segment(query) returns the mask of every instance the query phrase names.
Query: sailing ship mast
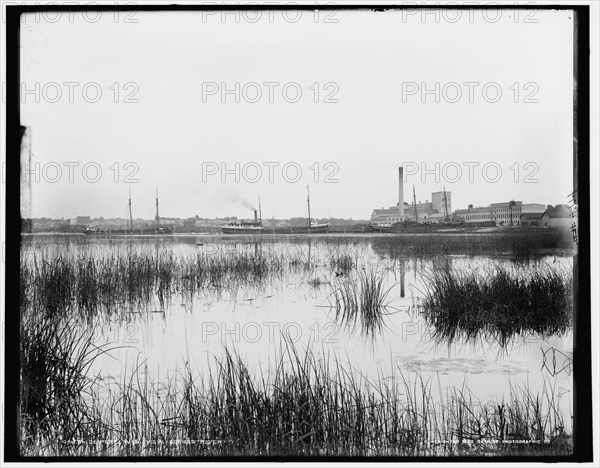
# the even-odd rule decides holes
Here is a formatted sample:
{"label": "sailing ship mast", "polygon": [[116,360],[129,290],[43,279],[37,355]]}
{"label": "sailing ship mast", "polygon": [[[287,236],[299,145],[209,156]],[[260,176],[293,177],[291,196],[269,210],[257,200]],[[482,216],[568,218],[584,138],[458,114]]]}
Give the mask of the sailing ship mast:
{"label": "sailing ship mast", "polygon": [[131,234],[133,232],[132,215],[131,195],[131,187],[129,184],[129,204],[128,202],[129,210],[129,230]]}
{"label": "sailing ship mast", "polygon": [[419,223],[418,222],[417,204],[416,201],[415,187],[413,184],[413,201],[415,208],[415,222]]}
{"label": "sailing ship mast", "polygon": [[159,207],[158,194],[158,189],[156,186],[156,232],[158,232],[160,227]]}
{"label": "sailing ship mast", "polygon": [[310,194],[309,187],[307,184],[307,195],[308,213],[308,232],[310,235],[311,231],[311,220],[310,201]]}

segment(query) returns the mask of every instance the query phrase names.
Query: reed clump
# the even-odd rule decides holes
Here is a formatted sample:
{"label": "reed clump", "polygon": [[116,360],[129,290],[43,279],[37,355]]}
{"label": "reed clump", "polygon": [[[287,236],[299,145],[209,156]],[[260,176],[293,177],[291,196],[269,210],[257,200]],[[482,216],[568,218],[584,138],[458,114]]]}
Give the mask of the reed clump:
{"label": "reed clump", "polygon": [[359,329],[364,335],[373,337],[383,328],[386,315],[390,314],[388,295],[393,287],[386,287],[385,275],[378,273],[374,268],[360,268],[352,277],[338,279],[333,285],[333,291],[329,297],[333,299],[332,304],[337,320],[353,329]]}
{"label": "reed clump", "polygon": [[573,288],[572,272],[565,268],[553,267],[547,264],[543,266],[511,269],[505,266],[498,266],[480,271],[457,271],[450,268],[435,269],[424,274],[426,289],[423,304],[423,314],[428,322],[433,328],[436,337],[451,342],[457,340],[474,340],[479,337],[495,340],[505,347],[513,336],[518,335],[534,334],[544,337],[563,334],[572,326]]}
{"label": "reed clump", "polygon": [[353,269],[357,265],[352,255],[348,253],[338,253],[332,256],[331,255],[329,262],[330,268],[334,271],[337,276],[348,275]]}
{"label": "reed clump", "polygon": [[84,395],[93,386],[94,381],[87,376],[90,366],[105,350],[94,345],[90,336],[83,332],[71,321],[29,315],[22,318],[20,333],[20,427],[21,441],[24,447],[34,443],[43,446],[43,441],[71,440],[89,436],[87,429],[91,420],[89,410],[83,399]]}

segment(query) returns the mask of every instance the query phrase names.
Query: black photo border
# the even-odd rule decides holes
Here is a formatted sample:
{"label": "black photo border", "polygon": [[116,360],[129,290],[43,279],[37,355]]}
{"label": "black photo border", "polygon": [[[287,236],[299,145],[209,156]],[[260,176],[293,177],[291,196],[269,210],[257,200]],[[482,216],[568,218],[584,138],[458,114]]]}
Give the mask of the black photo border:
{"label": "black photo border", "polygon": [[[5,360],[6,368],[3,383],[5,389],[4,462],[191,462],[240,462],[316,462],[483,462],[588,462],[593,460],[592,430],[591,305],[590,235],[590,63],[589,5],[495,5],[491,6],[471,5],[392,5],[388,4],[326,5],[237,5],[147,4],[143,5],[62,5],[6,5],[6,220],[5,308],[6,322]],[[18,442],[19,364],[19,274],[21,235],[20,196],[20,158],[21,133],[20,110],[20,40],[21,14],[28,13],[91,11],[151,11],[296,10],[322,11],[373,10],[377,11],[411,9],[420,9],[567,10],[575,14],[574,42],[574,74],[577,84],[577,92],[574,102],[574,126],[577,138],[574,148],[574,180],[577,184],[578,222],[578,253],[574,262],[577,266],[574,277],[575,298],[573,370],[574,420],[573,428],[574,452],[572,456],[541,457],[527,456],[467,457],[366,457],[340,456],[317,457],[255,456],[169,457],[24,457],[20,455]]]}

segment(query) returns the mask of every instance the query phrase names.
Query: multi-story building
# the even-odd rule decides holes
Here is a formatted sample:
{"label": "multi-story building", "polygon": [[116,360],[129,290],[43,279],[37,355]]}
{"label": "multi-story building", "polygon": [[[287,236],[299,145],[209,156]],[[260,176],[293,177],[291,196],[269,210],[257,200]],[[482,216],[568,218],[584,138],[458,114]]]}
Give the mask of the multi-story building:
{"label": "multi-story building", "polygon": [[91,222],[91,220],[90,216],[75,216],[77,217],[72,217],[70,220],[70,225],[73,226],[89,226]]}
{"label": "multi-story building", "polygon": [[473,205],[469,205],[468,209],[458,209],[454,214],[456,218],[465,222],[466,223],[474,223],[481,222],[492,221],[492,210],[490,206],[484,207],[473,207]]}
{"label": "multi-story building", "polygon": [[513,201],[493,203],[488,206],[480,207],[474,207],[471,205],[466,209],[462,209],[456,210],[455,215],[458,219],[462,219],[465,223],[472,223],[492,221],[499,225],[521,225],[521,215],[531,213],[544,213],[546,208],[545,205],[532,203],[528,204],[524,204],[520,201]]}
{"label": "multi-story building", "polygon": [[[371,223],[378,225],[390,225],[403,220],[400,214],[398,206],[393,206],[388,208],[374,209],[371,216]],[[406,211],[408,204],[405,202],[404,206]]]}
{"label": "multi-story building", "polygon": [[442,191],[432,193],[432,201],[426,200],[425,203],[420,202],[416,203],[403,203],[404,209],[401,215],[397,204],[388,208],[375,209],[372,213],[371,218],[371,223],[378,225],[390,225],[400,221],[415,221],[415,211],[418,222],[437,221],[443,221],[446,217],[446,212],[449,218],[451,214],[451,193]]}
{"label": "multi-story building", "polygon": [[444,217],[448,217],[452,214],[451,192],[441,191],[432,193],[432,199],[431,208]]}
{"label": "multi-story building", "polygon": [[492,220],[496,222],[497,225],[519,225],[522,212],[522,201],[514,201],[495,203],[490,204]]}

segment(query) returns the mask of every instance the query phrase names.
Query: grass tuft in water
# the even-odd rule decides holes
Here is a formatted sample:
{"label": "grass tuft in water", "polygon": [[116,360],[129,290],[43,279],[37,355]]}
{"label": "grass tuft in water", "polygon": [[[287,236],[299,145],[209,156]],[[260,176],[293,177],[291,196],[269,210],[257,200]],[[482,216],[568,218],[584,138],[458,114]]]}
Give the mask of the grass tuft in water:
{"label": "grass tuft in water", "polygon": [[456,271],[450,268],[441,268],[424,274],[426,289],[423,304],[423,314],[429,324],[433,326],[436,338],[451,342],[457,340],[474,340],[480,337],[497,341],[504,348],[514,335],[536,334],[542,337],[564,334],[572,324],[572,273],[566,269],[546,265],[528,269],[518,268],[512,270],[504,266],[499,266],[478,271]]}
{"label": "grass tuft in water", "polygon": [[337,280],[333,287],[333,291],[329,298],[333,297],[333,305],[337,319],[352,328],[359,328],[364,335],[373,337],[383,328],[385,318],[389,313],[389,305],[388,296],[393,286],[386,289],[384,275],[380,274],[372,268],[368,269],[362,268],[350,277]]}

